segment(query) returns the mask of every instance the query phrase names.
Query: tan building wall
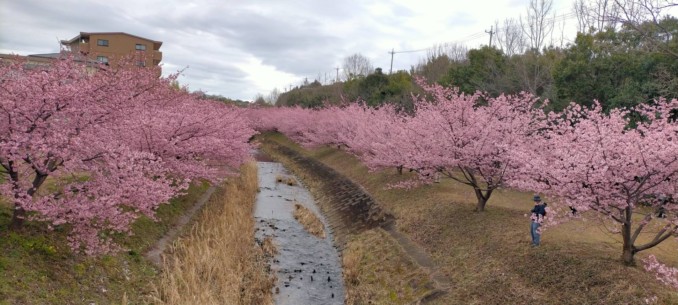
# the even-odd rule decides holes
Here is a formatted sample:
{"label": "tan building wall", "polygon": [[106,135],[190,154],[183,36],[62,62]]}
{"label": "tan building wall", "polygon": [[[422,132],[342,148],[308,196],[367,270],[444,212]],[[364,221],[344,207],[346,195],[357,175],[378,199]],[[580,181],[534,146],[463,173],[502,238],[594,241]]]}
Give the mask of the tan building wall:
{"label": "tan building wall", "polygon": [[79,52],[94,60],[112,63],[128,56],[133,56],[134,60],[138,65],[149,66],[156,66],[162,61],[162,54],[159,50],[162,44],[162,42],[120,32],[88,33],[82,31],[79,35],[68,41],[61,41],[62,45],[67,46],[72,52]]}

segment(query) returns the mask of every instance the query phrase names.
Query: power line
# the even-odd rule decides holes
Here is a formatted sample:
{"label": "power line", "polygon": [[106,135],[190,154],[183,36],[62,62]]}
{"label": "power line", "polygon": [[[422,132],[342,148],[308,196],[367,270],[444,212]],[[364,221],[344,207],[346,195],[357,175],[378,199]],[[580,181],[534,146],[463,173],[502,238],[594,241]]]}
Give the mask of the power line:
{"label": "power line", "polygon": [[[487,30],[470,34],[453,41],[447,43],[461,44],[482,38],[485,34],[490,34],[490,41],[489,46],[492,46],[493,35],[498,33],[503,30],[508,29],[513,29],[522,28],[522,24],[515,24],[508,28],[496,26],[496,29],[493,25],[488,33]],[[555,15],[552,17],[544,19],[545,23],[549,25],[565,21],[576,17],[576,12],[570,12],[559,15]],[[393,64],[395,54],[424,52],[423,51],[430,51],[432,47],[424,48],[408,50],[396,51],[394,48],[386,54],[391,54],[391,62],[389,72],[391,75]],[[336,81],[339,82],[339,73],[340,67],[335,67],[332,69],[336,70]],[[290,83],[290,90],[292,86]]]}
{"label": "power line", "polygon": [[493,46],[492,45],[492,37],[495,32],[494,33],[493,28],[491,25],[491,28],[489,32],[487,31],[484,32],[490,34],[489,43],[489,47]]}
{"label": "power line", "polygon": [[[486,31],[469,34],[457,40],[451,41],[449,43],[456,43],[460,44],[478,39],[490,33]],[[577,17],[575,12],[571,12],[552,17],[544,20],[549,24],[553,24]],[[430,46],[429,48],[424,48],[412,50],[395,51],[394,54],[405,53],[410,53],[426,51],[430,50]],[[498,27],[493,30],[491,29],[492,33],[496,33],[507,28]],[[522,25],[517,24],[509,28],[522,28]]]}
{"label": "power line", "polygon": [[391,58],[390,67],[389,74],[392,74],[393,60],[395,52],[393,48],[392,48],[391,52],[388,52],[391,54]]}
{"label": "power line", "polygon": [[392,53],[398,54],[401,53],[409,53],[425,51],[431,48],[422,48],[424,49],[410,50],[398,51]]}

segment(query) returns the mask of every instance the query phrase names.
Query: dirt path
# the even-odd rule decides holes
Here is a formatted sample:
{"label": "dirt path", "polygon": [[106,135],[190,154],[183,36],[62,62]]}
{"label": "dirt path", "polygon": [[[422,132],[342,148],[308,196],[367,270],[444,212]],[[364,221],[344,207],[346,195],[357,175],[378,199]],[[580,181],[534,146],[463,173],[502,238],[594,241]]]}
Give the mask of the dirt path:
{"label": "dirt path", "polygon": [[170,230],[151,247],[149,251],[145,253],[145,257],[155,265],[158,267],[162,267],[162,255],[168,246],[175,240],[177,236],[182,230],[186,224],[188,224],[193,217],[204,205],[209,200],[217,188],[211,185],[198,200],[195,205],[188,210],[185,214],[181,216]]}

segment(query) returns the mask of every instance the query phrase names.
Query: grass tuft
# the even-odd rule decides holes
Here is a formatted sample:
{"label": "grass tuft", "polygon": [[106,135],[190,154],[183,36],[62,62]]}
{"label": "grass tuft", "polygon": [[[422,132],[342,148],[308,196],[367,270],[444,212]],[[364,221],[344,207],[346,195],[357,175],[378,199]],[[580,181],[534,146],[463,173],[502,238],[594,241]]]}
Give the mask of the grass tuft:
{"label": "grass tuft", "polygon": [[293,216],[297,221],[303,225],[304,229],[313,235],[319,238],[324,239],[326,235],[323,224],[317,216],[317,215],[299,203],[295,203],[295,208]]}
{"label": "grass tuft", "polygon": [[276,182],[286,184],[290,186],[294,186],[297,185],[297,182],[295,178],[291,176],[281,175],[277,175],[276,178]]}
{"label": "grass tuft", "polygon": [[273,257],[278,254],[278,250],[276,245],[274,244],[273,239],[271,236],[267,236],[262,242],[261,247],[264,253],[267,257]]}

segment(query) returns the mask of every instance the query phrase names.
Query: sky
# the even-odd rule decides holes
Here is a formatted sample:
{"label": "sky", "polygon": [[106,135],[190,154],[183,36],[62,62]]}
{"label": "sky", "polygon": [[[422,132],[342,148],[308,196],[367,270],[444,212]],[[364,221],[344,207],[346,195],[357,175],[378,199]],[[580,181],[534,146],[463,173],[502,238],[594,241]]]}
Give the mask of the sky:
{"label": "sky", "polygon": [[[437,44],[454,42],[473,47],[488,43],[490,27],[497,21],[525,16],[529,0],[390,0],[386,1],[352,0],[273,0],[269,1],[207,0],[196,1],[154,0],[0,0],[0,52],[23,55],[59,52],[59,40],[68,40],[83,32],[123,32],[163,42],[163,75],[183,70],[179,82],[193,91],[198,90],[235,99],[252,100],[259,93],[266,95],[275,87],[283,92],[302,83],[304,79],[326,81],[336,78],[337,71],[346,57],[358,53],[368,58],[374,66],[389,72],[391,56],[388,51],[415,51],[394,54],[393,70],[408,70],[426,55],[425,49]],[[572,0],[554,0],[554,8],[557,18],[556,28],[564,27],[567,42],[573,39],[576,20],[571,14]]]}

